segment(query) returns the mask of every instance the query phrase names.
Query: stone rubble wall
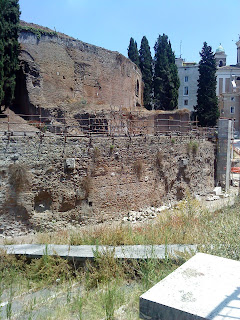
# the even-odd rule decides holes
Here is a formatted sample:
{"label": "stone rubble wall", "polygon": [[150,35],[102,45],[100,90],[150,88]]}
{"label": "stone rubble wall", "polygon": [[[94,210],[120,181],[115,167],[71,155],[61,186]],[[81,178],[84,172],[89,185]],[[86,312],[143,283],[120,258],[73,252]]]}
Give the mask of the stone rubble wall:
{"label": "stone rubble wall", "polygon": [[186,137],[146,136],[129,138],[123,137],[114,138],[106,137],[79,138],[49,137],[43,137],[39,135],[22,137],[4,136],[0,137],[0,213],[1,221],[11,219],[15,225],[24,223],[26,228],[40,229],[49,228],[57,221],[61,222],[63,226],[69,223],[80,225],[120,219],[129,211],[151,206],[158,207],[174,200],[181,200],[189,191],[191,195],[198,194],[205,194],[214,187],[214,177],[215,145],[211,142],[200,140],[192,140]]}

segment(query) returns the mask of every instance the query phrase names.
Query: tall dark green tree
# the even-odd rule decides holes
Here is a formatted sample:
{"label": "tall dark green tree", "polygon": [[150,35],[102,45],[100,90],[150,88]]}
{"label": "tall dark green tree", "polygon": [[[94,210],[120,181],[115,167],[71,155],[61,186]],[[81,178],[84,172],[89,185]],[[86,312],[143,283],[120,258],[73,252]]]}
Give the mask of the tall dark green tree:
{"label": "tall dark green tree", "polygon": [[199,65],[199,77],[198,82],[197,101],[197,105],[195,108],[195,113],[199,122],[199,126],[215,126],[217,122],[219,116],[218,101],[216,94],[216,87],[217,83],[216,78],[216,72],[217,70],[215,58],[211,46],[208,46],[206,42],[204,42],[202,50],[200,54],[201,58]]}
{"label": "tall dark green tree", "polygon": [[140,68],[140,69],[142,73],[142,79],[144,83],[143,99],[144,105],[148,110],[152,110],[152,79],[153,75],[152,68],[152,58],[149,44],[147,39],[145,35],[141,40],[141,44],[139,52]]}
{"label": "tall dark green tree", "polygon": [[139,67],[139,54],[137,46],[137,43],[131,36],[129,45],[128,50],[128,55],[129,59],[133,62]]}
{"label": "tall dark green tree", "polygon": [[14,94],[16,82],[16,72],[19,66],[18,56],[19,50],[18,37],[18,33],[19,19],[20,13],[18,0],[0,0],[0,106],[8,107],[12,102],[14,98]]}
{"label": "tall dark green tree", "polygon": [[163,36],[159,35],[154,47],[155,52],[154,63],[154,75],[153,79],[154,97],[154,105],[155,109],[168,110],[173,110],[177,108],[178,102],[178,91],[180,84],[177,67],[175,63],[175,56],[172,50],[170,42],[167,35],[163,34]]}
{"label": "tall dark green tree", "polygon": [[[5,24],[4,17],[3,17],[5,1],[1,0],[0,1],[0,108],[1,106],[1,102],[3,101],[4,95],[4,87],[3,89],[4,83],[4,42],[4,28]],[[1,112],[1,108],[0,110]]]}

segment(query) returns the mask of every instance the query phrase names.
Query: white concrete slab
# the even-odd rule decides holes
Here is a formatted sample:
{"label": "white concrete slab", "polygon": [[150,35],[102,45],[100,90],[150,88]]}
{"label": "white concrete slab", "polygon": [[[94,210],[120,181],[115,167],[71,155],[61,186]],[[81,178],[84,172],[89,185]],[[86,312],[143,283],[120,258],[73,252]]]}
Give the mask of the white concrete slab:
{"label": "white concrete slab", "polygon": [[105,252],[108,250],[115,250],[115,258],[120,259],[145,259],[150,258],[163,259],[167,256],[177,258],[179,252],[196,252],[198,246],[194,245],[144,245],[122,246],[118,246],[114,247],[108,246],[82,245],[78,246],[60,245],[48,244],[50,245],[26,244],[22,244],[18,245],[0,245],[0,249],[6,250],[7,254],[24,255],[29,258],[38,258],[42,256],[47,253],[49,255],[58,255],[63,258],[83,261],[87,259],[94,259],[94,251]]}
{"label": "white concrete slab", "polygon": [[229,320],[240,319],[240,262],[206,254],[198,253],[171,274],[161,281],[140,297],[140,318],[150,320],[194,320],[200,319],[215,320]]}

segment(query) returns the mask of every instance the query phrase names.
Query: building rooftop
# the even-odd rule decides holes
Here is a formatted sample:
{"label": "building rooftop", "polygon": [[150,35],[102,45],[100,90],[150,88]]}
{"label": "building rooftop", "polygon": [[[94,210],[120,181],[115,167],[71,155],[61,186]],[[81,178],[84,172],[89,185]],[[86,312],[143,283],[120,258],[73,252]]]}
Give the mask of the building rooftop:
{"label": "building rooftop", "polygon": [[225,53],[225,51],[222,45],[220,44],[218,48],[216,49],[216,53],[221,53],[221,52]]}
{"label": "building rooftop", "polygon": [[225,70],[240,69],[240,65],[226,65],[228,66],[223,66],[218,68],[218,69]]}

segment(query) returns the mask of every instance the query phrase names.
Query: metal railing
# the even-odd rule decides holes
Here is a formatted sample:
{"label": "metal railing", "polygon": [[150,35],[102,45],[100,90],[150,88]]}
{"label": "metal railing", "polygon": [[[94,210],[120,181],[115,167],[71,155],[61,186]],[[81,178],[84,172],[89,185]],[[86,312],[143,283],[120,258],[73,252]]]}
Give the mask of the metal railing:
{"label": "metal railing", "polygon": [[93,135],[118,137],[119,136],[129,136],[129,137],[141,135],[189,135],[199,137],[205,137],[214,138],[216,132],[216,128],[204,128],[198,127],[196,122],[171,118],[161,117],[161,114],[156,116],[143,117],[140,115],[113,113],[99,115],[89,114],[81,114],[77,116],[71,117],[66,116],[62,117],[55,117],[51,116],[43,117],[42,115],[10,114],[9,112],[0,118],[0,134],[10,136],[25,135],[23,136],[32,135],[50,136],[57,135],[68,137],[88,137]]}

